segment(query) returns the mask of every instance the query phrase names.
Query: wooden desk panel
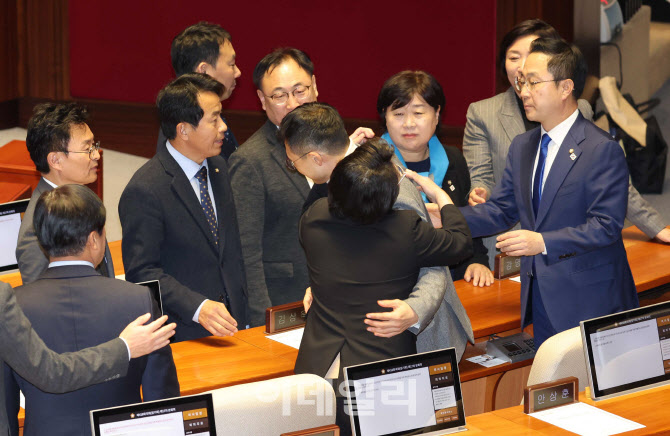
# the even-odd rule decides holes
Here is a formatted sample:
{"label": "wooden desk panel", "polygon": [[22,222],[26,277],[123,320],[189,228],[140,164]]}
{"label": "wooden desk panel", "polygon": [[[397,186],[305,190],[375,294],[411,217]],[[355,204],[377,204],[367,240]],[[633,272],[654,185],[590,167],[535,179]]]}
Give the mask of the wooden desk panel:
{"label": "wooden desk panel", "polygon": [[[670,434],[670,416],[666,413],[670,405],[670,385],[660,387],[597,402],[593,402],[585,392],[580,392],[579,401],[647,426],[644,428],[625,433],[630,436],[659,434],[666,435]],[[546,435],[574,435],[574,433],[568,432],[545,422],[531,417],[523,413],[523,406],[498,410],[477,416],[477,420],[485,420],[492,415],[505,419],[524,428],[534,430]]]}
{"label": "wooden desk panel", "polygon": [[171,345],[180,384],[181,395],[190,395],[218,388],[292,375],[295,359],[284,359],[236,337],[220,338],[209,337],[200,339],[176,343]]}
{"label": "wooden desk panel", "polygon": [[18,183],[4,182],[0,181],[0,203],[6,203],[18,200],[30,198],[32,191],[30,185],[26,184]]}

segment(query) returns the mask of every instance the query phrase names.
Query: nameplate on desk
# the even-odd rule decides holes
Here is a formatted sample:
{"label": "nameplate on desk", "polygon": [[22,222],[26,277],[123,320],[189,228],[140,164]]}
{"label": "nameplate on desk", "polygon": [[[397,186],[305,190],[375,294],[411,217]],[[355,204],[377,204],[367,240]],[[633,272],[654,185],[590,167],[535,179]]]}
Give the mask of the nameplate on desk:
{"label": "nameplate on desk", "polygon": [[514,256],[510,256],[502,253],[495,256],[494,263],[494,274],[495,278],[499,279],[503,279],[520,273],[521,264],[520,257]]}
{"label": "nameplate on desk", "polygon": [[340,436],[340,431],[338,425],[326,425],[328,426],[323,426],[304,430],[286,433],[282,433],[281,436]]}
{"label": "nameplate on desk", "polygon": [[565,378],[545,383],[533,385],[524,389],[524,413],[528,414],[548,409],[578,402],[579,383],[578,378],[574,377]]}
{"label": "nameplate on desk", "polygon": [[289,303],[283,305],[275,306],[266,309],[266,314],[265,333],[269,334],[276,333],[304,326],[306,322],[306,314],[302,300],[297,302]]}

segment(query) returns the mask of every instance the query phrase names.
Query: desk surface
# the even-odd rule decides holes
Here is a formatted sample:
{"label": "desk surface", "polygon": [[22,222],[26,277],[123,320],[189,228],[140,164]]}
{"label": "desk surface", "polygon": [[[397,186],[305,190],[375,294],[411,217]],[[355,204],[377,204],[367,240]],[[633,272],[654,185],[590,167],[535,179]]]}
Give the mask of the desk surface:
{"label": "desk surface", "polygon": [[[584,392],[580,392],[580,401],[643,425],[645,428],[625,433],[627,435],[665,435],[670,434],[670,416],[666,413],[670,405],[670,386],[660,387],[597,402],[593,402]],[[574,435],[574,434],[527,415],[523,413],[523,405],[510,408],[502,409],[466,418],[468,428],[477,432],[503,436],[534,435]],[[508,426],[504,425],[506,421]]]}

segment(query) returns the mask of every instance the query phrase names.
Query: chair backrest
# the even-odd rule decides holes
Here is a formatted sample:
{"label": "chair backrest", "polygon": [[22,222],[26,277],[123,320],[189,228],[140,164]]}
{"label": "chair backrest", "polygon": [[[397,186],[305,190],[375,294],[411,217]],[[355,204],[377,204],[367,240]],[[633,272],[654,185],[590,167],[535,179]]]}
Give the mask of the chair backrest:
{"label": "chair backrest", "polygon": [[335,424],[335,395],[331,384],[322,378],[311,374],[301,374],[218,389],[212,391],[217,431],[218,434],[269,436],[277,436],[282,433]]}
{"label": "chair backrest", "polygon": [[572,376],[579,378],[579,388],[581,392],[588,384],[588,379],[583,349],[580,327],[576,327],[557,334],[549,338],[541,345],[536,354],[528,379],[527,385],[532,385],[551,381]]}

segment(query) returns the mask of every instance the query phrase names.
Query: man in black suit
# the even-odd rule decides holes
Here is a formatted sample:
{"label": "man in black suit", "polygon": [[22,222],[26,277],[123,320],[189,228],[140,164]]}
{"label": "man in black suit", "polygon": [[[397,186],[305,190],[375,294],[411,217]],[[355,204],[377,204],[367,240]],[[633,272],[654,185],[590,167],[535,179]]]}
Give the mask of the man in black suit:
{"label": "man in black suit", "polygon": [[[236,54],[232,44],[231,35],[219,25],[202,21],[186,28],[173,39],[171,50],[171,57],[173,68],[177,77],[187,73],[195,72],[207,74],[223,84],[225,88],[224,93],[221,98],[222,101],[229,98],[236,85],[236,79],[241,76],[241,72],[236,63]],[[226,161],[239,145],[232,131],[228,129],[224,134],[224,138],[221,150],[221,155]],[[159,129],[158,148],[164,144],[167,138]],[[226,124],[226,119],[222,118]]]}
{"label": "man in black suit", "polygon": [[[37,105],[28,124],[26,144],[32,160],[42,176],[33,193],[21,224],[17,243],[16,254],[23,285],[35,280],[47,269],[48,260],[40,248],[33,226],[33,214],[36,202],[42,193],[64,184],[88,184],[96,181],[100,147],[87,123],[88,119],[88,112],[85,107],[73,102],[64,104],[48,103]],[[97,268],[100,274],[114,278],[114,268],[110,251],[106,248],[104,259]]]}
{"label": "man in black suit", "polygon": [[157,101],[161,127],[168,140],[158,148],[157,154],[136,172],[122,194],[119,205],[119,213],[123,234],[123,258],[127,280],[137,282],[156,279],[160,280],[165,311],[178,325],[176,341],[194,339],[209,335],[229,336],[247,325],[247,307],[246,284],[239,232],[227,164],[219,155],[227,127],[220,117],[223,85],[205,74],[190,73],[180,76],[160,91]]}
{"label": "man in black suit", "polygon": [[[46,345],[58,352],[72,352],[114,338],[118,330],[140,314],[157,311],[157,304],[152,299],[147,289],[124,281],[102,276],[93,268],[102,261],[105,250],[105,209],[99,198],[86,186],[70,184],[49,191],[41,195],[35,206],[34,225],[39,242],[49,257],[49,268],[35,281],[17,289],[17,301]],[[8,416],[15,422],[18,406],[18,388],[26,395],[26,420],[24,430],[25,436],[45,434],[85,434],[90,428],[88,412],[95,409],[179,396],[179,385],[171,350],[168,345],[145,357],[132,361],[125,376],[106,383],[65,394],[56,395],[43,392],[12,371],[5,371]]]}

